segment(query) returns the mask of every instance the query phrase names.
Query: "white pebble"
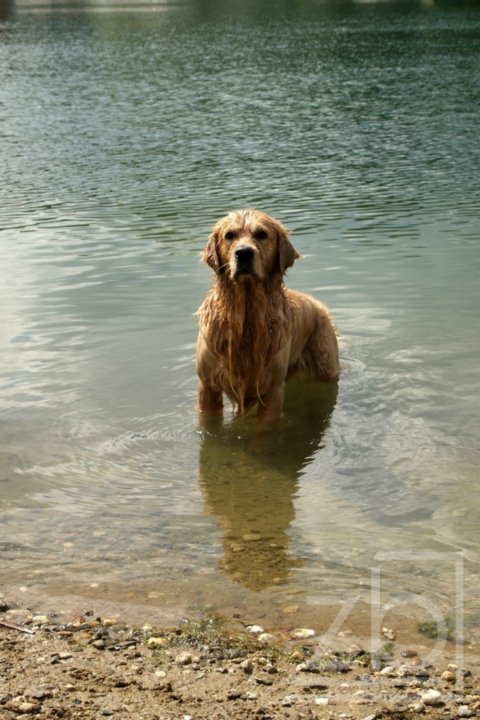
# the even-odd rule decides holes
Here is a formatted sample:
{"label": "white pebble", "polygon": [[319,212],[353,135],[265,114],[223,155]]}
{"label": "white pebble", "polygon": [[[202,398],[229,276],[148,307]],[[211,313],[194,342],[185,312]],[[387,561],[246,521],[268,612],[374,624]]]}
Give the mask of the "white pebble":
{"label": "white pebble", "polygon": [[394,673],[394,668],[391,666],[386,666],[381,670],[379,674],[383,676],[388,676]]}
{"label": "white pebble", "polygon": [[298,639],[303,639],[315,636],[316,634],[315,630],[306,628],[298,628],[293,631],[293,636]]}
{"label": "white pebble", "polygon": [[259,641],[266,644],[270,643],[275,639],[274,636],[268,633],[261,633],[258,637]]}
{"label": "white pebble", "polygon": [[442,696],[440,692],[434,689],[430,689],[420,697],[425,705],[437,705],[443,701],[441,700]]}
{"label": "white pebble", "polygon": [[182,652],[177,656],[175,660],[176,664],[183,666],[191,663],[193,658],[192,654],[188,652]]}
{"label": "white pebble", "polygon": [[261,627],[257,625],[252,625],[247,627],[247,631],[253,634],[260,634],[264,632],[264,629]]}
{"label": "white pebble", "polygon": [[41,624],[49,622],[49,618],[47,616],[43,615],[35,615],[32,620],[33,624]]}
{"label": "white pebble", "polygon": [[463,705],[458,708],[457,712],[457,716],[467,718],[472,716],[473,715],[473,711],[467,705]]}

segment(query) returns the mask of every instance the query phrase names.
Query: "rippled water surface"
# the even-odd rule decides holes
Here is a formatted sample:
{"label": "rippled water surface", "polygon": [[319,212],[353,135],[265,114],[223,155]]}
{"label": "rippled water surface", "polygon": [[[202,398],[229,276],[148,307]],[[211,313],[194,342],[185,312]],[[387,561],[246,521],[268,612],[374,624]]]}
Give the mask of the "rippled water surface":
{"label": "rippled water surface", "polygon": [[[145,604],[261,608],[268,619],[294,597],[302,608],[369,593],[373,568],[380,568],[386,597],[423,596],[445,613],[454,605],[462,556],[468,612],[479,613],[480,312],[479,11],[405,5],[308,5],[294,13],[225,10],[202,3],[138,11],[5,6],[0,31],[1,304],[0,309],[0,504],[3,590],[23,587],[48,593],[107,596]],[[209,269],[197,262],[212,223],[226,211],[256,205],[282,220],[292,231],[293,244],[304,257],[289,271],[288,284],[322,298],[330,307],[343,337],[342,374],[338,387],[290,383],[284,418],[274,432],[262,432],[252,420],[200,424],[195,408],[195,313],[211,281]]]}

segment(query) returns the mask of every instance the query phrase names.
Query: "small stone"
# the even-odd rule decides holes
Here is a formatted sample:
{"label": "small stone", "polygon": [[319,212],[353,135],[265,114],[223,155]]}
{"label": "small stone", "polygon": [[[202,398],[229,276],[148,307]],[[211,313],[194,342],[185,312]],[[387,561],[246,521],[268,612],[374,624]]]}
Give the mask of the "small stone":
{"label": "small stone", "polygon": [[264,644],[268,644],[274,641],[274,636],[268,633],[262,633],[258,635],[258,640]]}
{"label": "small stone", "polygon": [[457,716],[466,718],[470,717],[474,714],[472,710],[466,705],[462,705],[458,708],[457,712]]}
{"label": "small stone", "polygon": [[240,667],[244,673],[249,674],[253,672],[254,667],[253,662],[249,659],[247,659],[240,663]]}
{"label": "small stone", "polygon": [[59,659],[64,660],[69,659],[73,657],[71,653],[64,651],[60,652],[58,654]]}
{"label": "small stone", "polygon": [[253,679],[259,684],[267,686],[271,686],[273,684],[273,680],[269,677],[257,676]]}
{"label": "small stone", "polygon": [[441,675],[441,679],[445,680],[449,682],[454,682],[456,679],[456,673],[450,670],[445,670]]}
{"label": "small stone", "polygon": [[175,661],[177,665],[184,666],[191,663],[193,659],[193,657],[192,653],[186,651],[181,653],[176,657]]}
{"label": "small stone", "polygon": [[246,691],[243,696],[246,700],[256,700],[257,698],[257,694],[253,692],[249,691]]}
{"label": "small stone", "polygon": [[164,646],[168,644],[168,640],[166,638],[160,637],[150,637],[147,641],[146,645],[150,648],[155,648]]}
{"label": "small stone", "polygon": [[251,625],[247,627],[247,631],[253,634],[261,634],[265,631],[264,630],[261,626],[257,625]]}
{"label": "small stone", "polygon": [[442,696],[440,692],[434,689],[430,689],[420,697],[425,705],[433,706],[438,705],[442,703]]}
{"label": "small stone", "polygon": [[402,657],[407,658],[413,658],[417,656],[418,655],[417,651],[416,651],[412,649],[407,649],[407,650],[401,652]]}
{"label": "small stone", "polygon": [[26,702],[22,702],[17,706],[16,711],[20,713],[32,713],[38,710],[39,706],[35,703]]}
{"label": "small stone", "polygon": [[320,697],[315,699],[315,704],[324,706],[328,705],[329,701],[329,699],[328,698]]}
{"label": "small stone", "polygon": [[294,614],[298,613],[299,609],[299,606],[297,605],[290,605],[292,606],[288,606],[283,609],[283,613],[288,615],[290,614]]}
{"label": "small stone", "polygon": [[410,710],[415,711],[413,712],[423,713],[425,710],[425,705],[420,701],[417,702],[412,704],[408,706]]}
{"label": "small stone", "polygon": [[87,622],[85,617],[83,615],[79,615],[75,617],[74,617],[71,622],[72,627],[76,628],[81,626],[82,625]]}
{"label": "small stone", "polygon": [[376,715],[374,714],[370,714],[370,715],[365,716],[360,720],[376,720]]}
{"label": "small stone", "polygon": [[291,660],[294,661],[303,661],[304,657],[304,655],[299,651],[295,651],[290,657]]}
{"label": "small stone", "polygon": [[383,626],[382,630],[382,634],[388,639],[392,641],[396,640],[396,634],[393,630]]}
{"label": "small stone", "polygon": [[262,537],[261,533],[257,532],[250,532],[252,533],[247,533],[242,536],[244,541],[247,542],[256,542],[261,541]]}
{"label": "small stone", "polygon": [[304,628],[298,628],[293,630],[293,637],[297,639],[304,639],[308,638],[313,637],[316,635],[316,631],[312,629]]}
{"label": "small stone", "polygon": [[104,626],[109,627],[118,624],[118,622],[116,619],[112,618],[110,619],[104,619],[103,622]]}
{"label": "small stone", "polygon": [[49,622],[49,618],[45,615],[37,615],[32,618],[32,623],[36,625],[44,624]]}
{"label": "small stone", "polygon": [[386,666],[381,670],[379,674],[383,676],[389,676],[393,674],[394,670],[393,666]]}
{"label": "small stone", "polygon": [[234,700],[240,698],[242,695],[242,691],[240,690],[229,690],[227,694],[227,699],[232,700]]}
{"label": "small stone", "polygon": [[98,649],[103,649],[107,646],[106,645],[104,641],[105,640],[100,639],[96,640],[92,643],[93,647],[97,648]]}

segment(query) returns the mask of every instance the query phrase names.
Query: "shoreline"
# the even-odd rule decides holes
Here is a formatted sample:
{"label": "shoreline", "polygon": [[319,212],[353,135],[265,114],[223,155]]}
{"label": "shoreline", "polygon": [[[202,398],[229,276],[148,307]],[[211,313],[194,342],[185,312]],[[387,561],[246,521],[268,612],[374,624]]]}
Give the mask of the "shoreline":
{"label": "shoreline", "polygon": [[0,651],[0,720],[61,719],[95,720],[108,716],[144,720],[233,718],[250,719],[317,718],[363,720],[429,717],[434,718],[480,717],[480,667],[477,656],[462,668],[452,662],[453,649],[439,656],[434,664],[423,659],[430,650],[402,649],[395,639],[387,639],[379,650],[371,653],[359,645],[359,639],[350,630],[339,631],[327,651],[319,645],[320,639],[313,628],[292,628],[265,632],[261,625],[252,624],[253,618],[235,613],[229,618],[212,613],[163,628],[147,624],[127,622],[118,616],[102,617],[96,614],[95,605],[76,616],[63,612],[43,614],[39,606],[30,609],[5,599],[0,601]]}

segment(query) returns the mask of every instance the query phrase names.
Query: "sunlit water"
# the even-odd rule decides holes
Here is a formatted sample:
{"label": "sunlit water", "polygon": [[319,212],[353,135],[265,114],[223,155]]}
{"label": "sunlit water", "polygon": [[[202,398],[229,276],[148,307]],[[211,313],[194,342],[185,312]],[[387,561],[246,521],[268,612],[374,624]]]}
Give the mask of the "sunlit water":
{"label": "sunlit water", "polygon": [[[1,233],[0,380],[2,571],[0,591],[24,587],[50,593],[117,598],[143,604],[259,608],[272,624],[294,597],[304,612],[327,601],[368,596],[375,567],[380,569],[384,597],[423,596],[444,614],[454,608],[462,557],[467,615],[480,613],[478,574],[480,554],[480,460],[479,105],[479,12],[404,5],[318,6],[290,15],[186,5],[149,12],[43,11],[7,10],[0,26],[0,113]],[[274,432],[262,432],[252,420],[200,425],[196,410],[195,313],[211,281],[209,269],[197,262],[211,226],[225,211],[251,205],[273,214],[291,228],[294,246],[305,257],[289,271],[288,284],[322,298],[330,307],[343,337],[341,378],[338,387],[291,383],[284,418]]]}

